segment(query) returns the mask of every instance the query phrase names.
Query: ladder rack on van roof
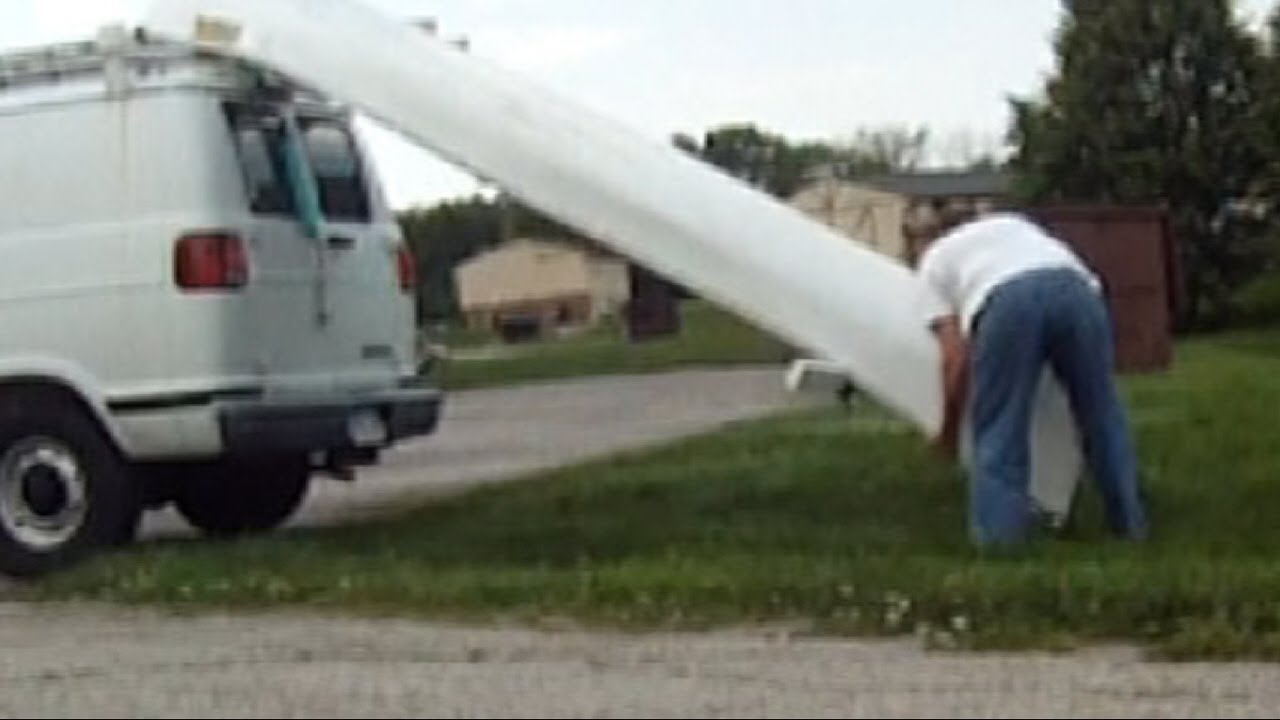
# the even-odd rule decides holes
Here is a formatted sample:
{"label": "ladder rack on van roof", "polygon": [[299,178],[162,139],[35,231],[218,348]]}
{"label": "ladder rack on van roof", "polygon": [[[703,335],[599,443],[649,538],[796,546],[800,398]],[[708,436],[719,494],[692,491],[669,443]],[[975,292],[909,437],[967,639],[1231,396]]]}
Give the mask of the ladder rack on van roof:
{"label": "ladder rack on van roof", "polygon": [[[174,62],[211,56],[197,46],[149,37],[142,29],[130,30],[119,24],[102,28],[94,39],[32,47],[0,54],[0,92],[10,89],[50,83],[97,73],[108,72],[112,62],[120,62],[134,73],[140,70],[145,74],[150,64],[158,68]],[[274,72],[239,59],[222,59],[230,67],[237,67],[252,76],[261,89],[287,93],[299,101],[328,105],[332,103]]]}
{"label": "ladder rack on van roof", "polygon": [[0,87],[57,79],[65,76],[100,70],[110,59],[121,58],[132,60],[163,60],[194,56],[192,47],[148,39],[141,30],[130,32],[121,26],[110,26],[100,31],[96,39],[39,46],[0,54]]}

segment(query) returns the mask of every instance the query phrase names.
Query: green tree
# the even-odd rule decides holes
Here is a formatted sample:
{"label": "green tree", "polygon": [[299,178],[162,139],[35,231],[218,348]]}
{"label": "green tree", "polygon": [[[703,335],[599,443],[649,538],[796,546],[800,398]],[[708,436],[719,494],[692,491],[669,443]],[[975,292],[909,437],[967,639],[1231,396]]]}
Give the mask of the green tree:
{"label": "green tree", "polygon": [[457,288],[453,273],[457,266],[478,254],[509,240],[524,237],[548,239],[601,251],[600,246],[571,228],[529,208],[510,198],[491,199],[479,195],[468,198],[446,201],[431,207],[413,209],[400,213],[399,220],[407,241],[414,253],[419,272],[418,307],[420,317],[427,322],[454,319],[459,314]]}
{"label": "green tree", "polygon": [[671,140],[676,147],[717,167],[729,174],[779,197],[787,197],[799,190],[811,172],[820,167],[832,169],[840,177],[852,178],[881,173],[910,171],[921,164],[928,148],[928,132],[923,129],[892,127],[860,130],[845,142],[832,142],[815,140],[795,141],[748,123],[719,126],[706,132],[701,141],[687,134],[676,134]]}
{"label": "green tree", "polygon": [[1280,5],[1273,12],[1267,24],[1264,46],[1264,65],[1260,75],[1256,117],[1256,134],[1266,161],[1262,173],[1259,196],[1253,203],[1258,212],[1266,214],[1272,221],[1270,225],[1268,269],[1273,269],[1280,259],[1280,219],[1273,210],[1280,195]]}
{"label": "green tree", "polygon": [[842,174],[849,177],[877,173],[898,173],[914,171],[922,164],[929,149],[930,134],[927,129],[896,126],[889,126],[881,128],[859,130],[850,141],[842,145],[838,152],[842,165]]}
{"label": "green tree", "polygon": [[420,280],[418,291],[419,316],[427,322],[452,318],[458,314],[457,295],[453,272],[457,265],[485,249],[496,245],[501,239],[501,216],[496,203],[486,198],[476,197],[445,202],[432,207],[408,210],[398,216],[407,241],[415,256]]}
{"label": "green tree", "polygon": [[[784,167],[791,171],[793,163],[787,157],[791,151],[789,142],[782,136],[764,131],[751,124],[738,125],[728,125],[711,130],[706,133],[699,151],[700,156],[709,163],[748,183],[780,196],[793,193],[802,178],[785,175],[779,171]],[[688,145],[685,137],[686,150]]]}
{"label": "green tree", "polygon": [[1261,230],[1253,215],[1235,212],[1255,195],[1265,162],[1256,131],[1256,100],[1263,63],[1258,41],[1239,24],[1229,0],[1064,0],[1064,16],[1055,40],[1057,67],[1040,99],[1015,99],[1012,140],[1017,149],[1011,163],[1025,199],[1165,205],[1180,246],[1186,296],[1180,319],[1183,327],[1206,324],[1222,315],[1232,291],[1246,281],[1258,266]]}

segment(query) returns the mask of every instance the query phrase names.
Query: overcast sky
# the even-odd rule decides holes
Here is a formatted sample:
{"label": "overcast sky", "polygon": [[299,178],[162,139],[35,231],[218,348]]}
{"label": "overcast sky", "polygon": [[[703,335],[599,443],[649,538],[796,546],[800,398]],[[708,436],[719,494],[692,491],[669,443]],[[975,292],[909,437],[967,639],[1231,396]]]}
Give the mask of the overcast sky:
{"label": "overcast sky", "polygon": [[[943,151],[961,149],[964,135],[979,145],[998,141],[1008,122],[1006,96],[1035,92],[1052,64],[1051,36],[1058,20],[1059,0],[553,0],[367,0],[386,11],[403,17],[436,17],[444,36],[467,36],[473,52],[507,66],[658,138],[680,131],[696,134],[721,122],[752,121],[795,138],[839,138],[862,128],[901,123],[932,127]],[[137,18],[148,5],[148,0],[0,0],[0,49],[79,38],[108,20]],[[475,181],[388,133],[373,128],[367,132],[397,208],[471,192]],[[1256,20],[1275,0],[1237,0],[1241,12]]]}

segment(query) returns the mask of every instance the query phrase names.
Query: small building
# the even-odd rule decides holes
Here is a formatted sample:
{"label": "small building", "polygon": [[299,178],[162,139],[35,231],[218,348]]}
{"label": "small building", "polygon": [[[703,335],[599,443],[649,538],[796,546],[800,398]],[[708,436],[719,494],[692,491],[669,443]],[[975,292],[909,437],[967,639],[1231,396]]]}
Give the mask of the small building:
{"label": "small building", "polygon": [[1116,370],[1128,374],[1163,372],[1174,364],[1175,320],[1185,298],[1182,277],[1182,262],[1166,209],[1160,207],[1101,205],[1047,205],[1018,208],[1071,247],[1100,278],[1109,307],[1115,336]]}
{"label": "small building", "polygon": [[454,272],[460,307],[470,328],[484,330],[493,330],[510,337],[542,336],[561,330],[592,326],[603,318],[620,314],[630,295],[629,266],[624,260],[568,243],[526,238],[511,241],[460,264]]}
{"label": "small building", "polygon": [[983,211],[1004,203],[1008,192],[1008,177],[999,170],[942,171],[901,173],[845,179],[825,169],[819,172],[790,199],[791,205],[807,215],[893,258],[908,260],[914,251],[907,239],[909,228],[930,219],[939,209],[956,206],[970,207]]}
{"label": "small building", "polygon": [[829,177],[811,182],[791,198],[791,205],[808,216],[851,238],[868,245],[880,253],[897,258],[904,257],[906,246],[902,229],[910,202],[907,198],[881,190],[868,184]]}

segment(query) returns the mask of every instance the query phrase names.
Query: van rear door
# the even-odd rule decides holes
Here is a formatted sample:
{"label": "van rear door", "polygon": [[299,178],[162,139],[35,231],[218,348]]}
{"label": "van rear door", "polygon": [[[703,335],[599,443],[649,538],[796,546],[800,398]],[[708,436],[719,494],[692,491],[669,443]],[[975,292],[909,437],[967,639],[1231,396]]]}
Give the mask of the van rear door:
{"label": "van rear door", "polygon": [[[400,236],[394,222],[376,200],[369,170],[346,118],[321,115],[298,116],[290,105],[230,103],[226,109],[246,183],[249,212],[250,279],[246,291],[252,312],[258,364],[269,390],[289,394],[329,394],[394,387],[404,369],[412,366],[412,318],[407,291],[401,287],[397,256]],[[312,201],[320,217],[310,218],[305,208]],[[290,167],[290,150],[299,161]]]}

